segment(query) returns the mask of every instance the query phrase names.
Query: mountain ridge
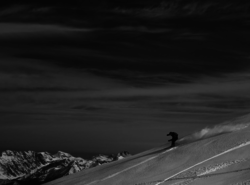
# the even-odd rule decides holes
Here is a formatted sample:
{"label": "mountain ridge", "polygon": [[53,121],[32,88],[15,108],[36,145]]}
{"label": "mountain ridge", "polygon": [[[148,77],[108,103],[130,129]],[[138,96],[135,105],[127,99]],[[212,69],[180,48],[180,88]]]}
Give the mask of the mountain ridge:
{"label": "mountain ridge", "polygon": [[80,171],[100,165],[114,161],[122,159],[130,154],[126,151],[111,155],[101,155],[93,156],[92,159],[87,160],[80,157],[75,157],[70,154],[65,152],[59,151],[55,154],[51,154],[47,152],[23,151],[17,151],[7,150],[2,152],[0,159],[0,184],[12,185],[13,184],[39,184],[53,180],[63,176],[73,174]]}

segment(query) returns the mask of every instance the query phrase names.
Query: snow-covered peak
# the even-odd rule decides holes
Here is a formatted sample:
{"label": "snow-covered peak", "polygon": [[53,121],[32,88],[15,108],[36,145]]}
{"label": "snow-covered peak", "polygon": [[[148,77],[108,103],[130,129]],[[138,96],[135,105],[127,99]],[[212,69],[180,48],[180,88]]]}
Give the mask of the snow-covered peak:
{"label": "snow-covered peak", "polygon": [[60,177],[78,172],[88,168],[91,168],[102,164],[111,162],[116,160],[121,159],[121,156],[125,156],[124,151],[116,155],[98,155],[89,160],[84,159],[80,157],[75,157],[70,154],[65,152],[59,151],[55,154],[51,154],[47,152],[21,151],[17,151],[7,150],[3,152],[0,158],[0,185],[1,181],[10,181],[11,185],[13,180],[17,181],[26,182],[37,184],[37,182],[43,183]]}
{"label": "snow-covered peak", "polygon": [[54,160],[53,156],[49,153],[47,152],[39,152],[38,154],[42,156],[43,159],[47,162]]}
{"label": "snow-covered peak", "polygon": [[59,151],[57,153],[53,155],[54,158],[63,159],[70,159],[72,160],[76,157],[74,157],[70,154],[65,152]]}

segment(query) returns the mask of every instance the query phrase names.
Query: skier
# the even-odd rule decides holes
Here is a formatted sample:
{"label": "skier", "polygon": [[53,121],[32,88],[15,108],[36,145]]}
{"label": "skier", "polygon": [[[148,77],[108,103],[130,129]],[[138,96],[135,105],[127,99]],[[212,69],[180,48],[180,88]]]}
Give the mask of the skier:
{"label": "skier", "polygon": [[175,143],[178,139],[178,134],[174,132],[168,132],[170,133],[166,135],[169,136],[171,136],[173,138],[167,141],[172,141],[171,146],[171,147],[175,147]]}

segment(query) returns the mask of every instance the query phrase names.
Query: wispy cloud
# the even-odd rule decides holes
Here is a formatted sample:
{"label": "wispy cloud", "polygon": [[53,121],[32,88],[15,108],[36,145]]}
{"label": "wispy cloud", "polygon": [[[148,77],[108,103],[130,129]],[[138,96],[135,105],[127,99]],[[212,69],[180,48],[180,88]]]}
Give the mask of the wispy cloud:
{"label": "wispy cloud", "polygon": [[26,34],[22,36],[29,36],[31,35],[26,35],[30,33],[33,37],[32,33],[37,34],[55,33],[58,34],[67,34],[67,32],[78,31],[85,32],[89,32],[93,30],[91,29],[77,28],[73,28],[62,26],[46,24],[37,24],[11,23],[1,23],[0,26],[0,37],[9,35],[10,36],[15,36],[15,34],[17,34],[16,36],[20,37],[21,35],[19,34]]}
{"label": "wispy cloud", "polygon": [[[135,106],[136,102],[140,102],[140,104],[151,104],[155,103],[159,105],[160,102],[171,105],[171,103],[182,104],[193,103],[193,108],[197,102],[208,104],[210,100],[216,106],[215,101],[222,102],[223,96],[229,101],[237,102],[237,98],[231,99],[238,96],[238,100],[243,99],[249,99],[250,86],[248,85],[250,80],[248,72],[231,74],[218,77],[212,76],[204,76],[198,79],[182,77],[188,79],[185,83],[169,81],[168,75],[159,75],[163,83],[154,84],[150,85],[150,83],[145,86],[139,87],[130,82],[131,78],[140,76],[139,78],[150,81],[156,77],[155,74],[144,74],[128,73],[126,78],[121,80],[114,75],[96,75],[90,71],[84,70],[58,68],[58,66],[43,64],[42,61],[30,60],[30,61],[12,58],[6,58],[1,60],[0,81],[0,92],[2,95],[1,101],[7,103],[9,99],[10,106],[12,102],[15,106],[20,100],[20,104],[25,103],[25,95],[37,105],[43,101],[61,104],[66,101],[68,105],[72,102],[72,107],[85,107],[79,102],[87,102],[87,106],[98,108],[98,101],[105,102],[107,108],[116,102],[116,105],[122,107],[126,104],[128,106]],[[212,100],[206,99],[200,95],[205,95],[216,98]],[[181,78],[177,74],[176,78]]]}

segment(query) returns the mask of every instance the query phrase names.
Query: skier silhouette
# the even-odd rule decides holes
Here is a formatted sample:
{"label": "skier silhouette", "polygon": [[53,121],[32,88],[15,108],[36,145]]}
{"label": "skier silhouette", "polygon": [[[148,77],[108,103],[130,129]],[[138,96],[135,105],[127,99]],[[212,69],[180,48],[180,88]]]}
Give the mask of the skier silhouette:
{"label": "skier silhouette", "polygon": [[173,139],[167,140],[173,142],[171,143],[171,147],[175,147],[175,143],[178,139],[178,134],[174,132],[168,132],[170,133],[166,135],[169,136],[173,137],[171,138]]}

